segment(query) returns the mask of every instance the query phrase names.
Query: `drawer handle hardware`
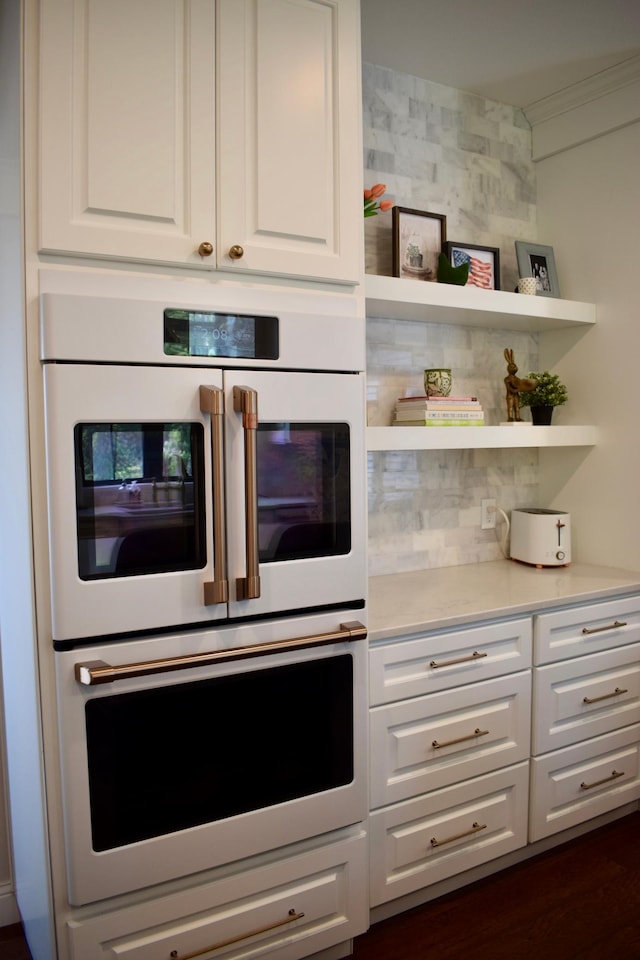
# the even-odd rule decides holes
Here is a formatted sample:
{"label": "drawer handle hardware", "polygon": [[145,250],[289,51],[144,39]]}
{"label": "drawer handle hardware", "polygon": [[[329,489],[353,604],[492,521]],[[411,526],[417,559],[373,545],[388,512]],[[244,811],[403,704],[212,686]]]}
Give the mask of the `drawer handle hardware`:
{"label": "drawer handle hardware", "polygon": [[437,847],[460,839],[474,834],[487,828],[487,824],[481,824],[474,822],[471,829],[451,836],[439,841],[436,837],[431,838],[430,843],[431,847]]}
{"label": "drawer handle hardware", "polygon": [[599,780],[592,783],[588,783],[582,782],[579,787],[583,790],[588,790],[602,785],[606,783],[617,779],[624,776],[624,772],[619,772],[614,769],[611,775]]}
{"label": "drawer handle hardware", "polygon": [[198,252],[201,257],[208,257],[212,255],[214,250],[213,244],[209,242],[201,242],[198,248]]}
{"label": "drawer handle hardware", "polygon": [[432,746],[434,749],[438,749],[471,740],[481,736],[488,735],[489,731],[476,728],[472,734],[466,735],[458,738],[443,742],[435,740],[432,741]]}
{"label": "drawer handle hardware", "polygon": [[139,677],[212,664],[252,658],[273,653],[286,652],[341,642],[361,640],[367,637],[367,629],[358,620],[342,623],[337,631],[285,640],[271,642],[221,651],[213,651],[186,656],[165,659],[112,666],[103,661],[92,661],[75,664],[75,680],[82,685],[94,685],[132,677]]}
{"label": "drawer handle hardware", "polygon": [[241,259],[244,255],[244,250],[242,246],[237,244],[235,244],[230,247],[229,252],[229,257],[234,260]]}
{"label": "drawer handle hardware", "polygon": [[486,657],[489,654],[475,651],[471,655],[440,662],[432,661],[429,664],[431,668],[435,669],[460,663],[467,662]]}
{"label": "drawer handle hardware", "polygon": [[210,952],[239,942],[288,924],[304,917],[304,912],[297,912],[293,909],[288,912],[287,917],[238,936],[224,940],[197,951],[185,954],[181,954],[176,950],[172,950],[170,954],[171,960],[190,960]]}
{"label": "drawer handle hardware", "polygon": [[624,689],[616,687],[614,691],[610,693],[596,697],[592,698],[586,697],[583,698],[583,703],[587,704],[591,704],[608,699],[627,693],[628,693],[628,689]]}
{"label": "drawer handle hardware", "polygon": [[597,633],[609,630],[627,626],[627,622],[615,620],[613,624],[611,624],[595,628],[582,628],[582,635],[588,635]]}

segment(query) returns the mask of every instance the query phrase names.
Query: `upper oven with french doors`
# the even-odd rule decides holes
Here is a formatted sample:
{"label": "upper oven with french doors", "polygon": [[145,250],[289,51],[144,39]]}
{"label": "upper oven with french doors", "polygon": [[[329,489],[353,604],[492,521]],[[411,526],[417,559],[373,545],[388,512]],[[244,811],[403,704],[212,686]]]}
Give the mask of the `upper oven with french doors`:
{"label": "upper oven with french doors", "polygon": [[41,299],[53,641],[62,648],[93,638],[274,617],[282,619],[284,635],[291,615],[337,610],[361,620],[366,592],[365,526],[364,363],[361,317],[341,315],[317,294],[291,295],[292,305],[274,290],[260,296],[234,287],[213,292],[163,281],[162,296],[99,296],[44,290]]}

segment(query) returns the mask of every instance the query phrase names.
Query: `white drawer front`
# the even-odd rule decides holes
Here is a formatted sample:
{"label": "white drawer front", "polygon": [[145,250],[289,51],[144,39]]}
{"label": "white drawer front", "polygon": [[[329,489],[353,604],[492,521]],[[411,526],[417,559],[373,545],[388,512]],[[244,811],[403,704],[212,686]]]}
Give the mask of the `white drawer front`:
{"label": "white drawer front", "polygon": [[522,763],[373,813],[370,820],[372,906],[400,897],[526,845],[527,814],[528,763]]}
{"label": "white drawer front", "polygon": [[367,847],[364,831],[356,837],[307,852],[299,856],[150,902],[82,921],[68,923],[71,960],[157,960],[164,957],[202,954],[208,956],[227,943],[223,954],[226,960],[257,958],[273,960],[295,960],[345,941],[363,932],[368,927],[368,907],[366,891]]}
{"label": "white drawer front", "polygon": [[532,630],[531,619],[527,618],[494,623],[447,633],[437,633],[372,647],[370,651],[370,696],[372,704],[388,703],[401,699],[419,696],[432,692],[525,669],[531,665],[531,644]]}
{"label": "white drawer front", "polygon": [[541,614],[534,617],[534,663],[541,664],[597,652],[640,640],[640,596],[628,597],[575,607],[553,613]]}
{"label": "white drawer front", "polygon": [[534,699],[532,753],[536,755],[605,733],[626,725],[640,721],[640,643],[588,656],[533,669]]}
{"label": "white drawer front", "polygon": [[531,794],[529,838],[532,842],[568,828],[599,815],[640,797],[639,761],[640,741],[640,725],[635,725],[531,760]]}
{"label": "white drawer front", "polygon": [[375,808],[432,790],[512,764],[529,756],[530,732],[530,670],[520,673],[370,710],[371,774],[371,805]]}

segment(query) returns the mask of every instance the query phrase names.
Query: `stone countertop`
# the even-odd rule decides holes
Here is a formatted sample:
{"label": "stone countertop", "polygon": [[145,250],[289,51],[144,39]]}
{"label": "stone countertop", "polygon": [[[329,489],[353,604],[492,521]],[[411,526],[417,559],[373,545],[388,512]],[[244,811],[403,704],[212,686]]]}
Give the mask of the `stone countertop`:
{"label": "stone countertop", "polygon": [[600,599],[640,591],[640,572],[575,563],[567,567],[535,568],[510,560],[501,560],[453,567],[431,569],[374,577],[369,580],[368,637],[373,641],[448,628],[481,620],[520,615],[551,607]]}

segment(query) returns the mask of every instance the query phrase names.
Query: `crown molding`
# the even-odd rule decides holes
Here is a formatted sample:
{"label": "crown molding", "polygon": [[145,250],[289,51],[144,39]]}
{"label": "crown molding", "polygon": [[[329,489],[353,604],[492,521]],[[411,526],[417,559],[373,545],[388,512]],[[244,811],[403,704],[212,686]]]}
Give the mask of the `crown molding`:
{"label": "crown molding", "polygon": [[540,100],[533,102],[522,109],[532,127],[580,107],[602,97],[610,95],[635,82],[640,80],[640,55],[628,59],[613,67],[609,68]]}

